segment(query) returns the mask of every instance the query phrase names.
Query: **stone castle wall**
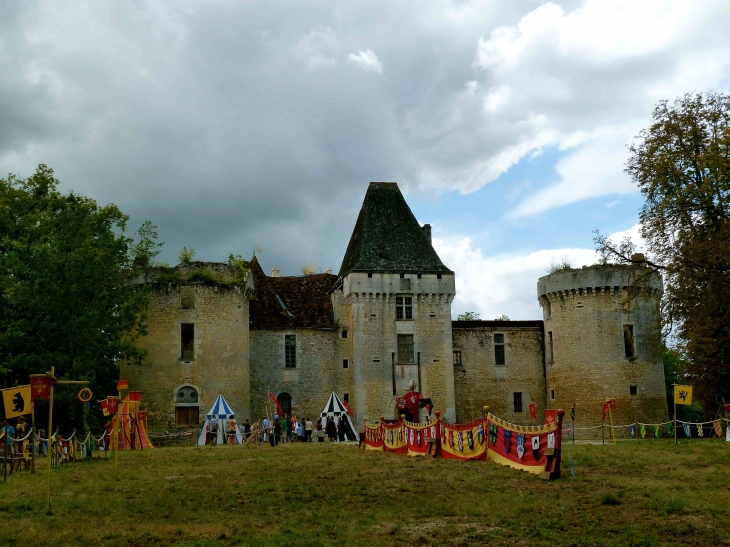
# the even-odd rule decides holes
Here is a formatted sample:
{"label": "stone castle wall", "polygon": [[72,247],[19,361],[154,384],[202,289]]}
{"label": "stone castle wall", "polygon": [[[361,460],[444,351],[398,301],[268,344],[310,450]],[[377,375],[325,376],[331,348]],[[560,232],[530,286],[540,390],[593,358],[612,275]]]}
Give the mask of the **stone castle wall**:
{"label": "stone castle wall", "polygon": [[[221,392],[235,412],[241,417],[250,414],[249,333],[249,309],[250,287],[222,287],[183,283],[151,288],[150,303],[147,313],[149,334],[138,339],[139,346],[149,351],[142,365],[127,364],[124,360],[120,364],[120,377],[129,380],[130,389],[142,391],[143,407],[149,411],[148,419],[151,430],[174,427],[175,422],[175,393],[180,386],[189,385],[197,389],[199,397],[199,414],[202,419]],[[194,354],[192,359],[183,359],[181,327],[182,323],[192,323],[194,327]],[[184,299],[187,306],[192,301],[192,308],[183,308]]]}
{"label": "stone castle wall", "polygon": [[[453,328],[453,352],[460,352],[461,364],[452,366],[455,382],[456,420],[460,423],[465,423],[482,415],[483,406],[488,405],[492,413],[512,423],[527,425],[532,424],[529,409],[529,403],[535,403],[538,420],[542,424],[543,411],[546,407],[546,391],[543,355],[543,334],[540,326],[524,327],[502,326]],[[495,357],[494,334],[504,335],[505,365],[497,365]],[[522,412],[514,412],[514,392],[522,393]]]}
{"label": "stone castle wall", "polygon": [[[343,369],[342,359],[350,359],[346,348],[348,339],[341,339],[341,329],[294,329],[254,330],[250,332],[251,395],[253,412],[252,421],[259,420],[275,407],[268,394],[270,390],[276,397],[285,392],[291,396],[292,414],[298,417],[309,417],[315,421],[323,409],[332,391],[336,392],[341,399],[353,393],[352,368]],[[297,353],[296,368],[286,368],[285,363],[285,335],[295,335]]]}
{"label": "stone castle wall", "polygon": [[[547,392],[549,405],[554,408],[564,408],[567,414],[575,403],[577,428],[601,424],[603,401],[607,397],[615,398],[618,403],[613,416],[615,424],[627,424],[639,421],[650,423],[667,422],[668,414],[662,361],[656,345],[659,321],[658,302],[661,292],[661,279],[653,279],[649,288],[638,290],[631,287],[628,270],[612,266],[594,266],[581,269],[555,273],[539,279],[538,294],[544,317]],[[635,356],[626,355],[624,325],[633,327]],[[585,432],[578,431],[578,436],[601,435],[599,429]],[[628,434],[628,429],[619,429],[620,434]]]}

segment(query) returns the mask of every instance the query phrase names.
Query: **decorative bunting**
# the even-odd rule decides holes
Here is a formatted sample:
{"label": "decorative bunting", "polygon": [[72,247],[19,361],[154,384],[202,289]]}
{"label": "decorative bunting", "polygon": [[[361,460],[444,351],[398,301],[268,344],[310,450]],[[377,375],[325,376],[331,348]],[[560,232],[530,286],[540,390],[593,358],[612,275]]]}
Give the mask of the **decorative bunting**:
{"label": "decorative bunting", "polygon": [[631,439],[635,439],[636,437],[636,427],[635,425],[631,425],[629,429]]}
{"label": "decorative bunting", "polygon": [[645,438],[646,434],[646,428],[644,424],[640,425],[640,433],[642,438]]}
{"label": "decorative bunting", "polygon": [[510,452],[510,447],[511,433],[508,429],[503,429],[503,440],[505,454]]}
{"label": "decorative bunting", "polygon": [[540,456],[540,439],[539,435],[533,435],[531,441],[532,439],[532,446],[533,456],[536,461],[539,460]]}
{"label": "decorative bunting", "polygon": [[525,436],[522,434],[518,434],[517,437],[517,453],[519,458],[522,459],[524,455],[525,451]]}
{"label": "decorative bunting", "polygon": [[721,424],[719,420],[717,420],[713,423],[713,427],[715,432],[718,437],[722,437],[722,429]]}
{"label": "decorative bunting", "polygon": [[699,438],[702,438],[704,435],[703,428],[702,424],[697,424],[697,433]]}
{"label": "decorative bunting", "polygon": [[684,431],[687,438],[691,438],[691,428],[690,424],[686,423],[684,423],[683,426]]}
{"label": "decorative bunting", "polygon": [[661,438],[661,433],[660,426],[656,425],[654,427],[654,435],[656,439]]}
{"label": "decorative bunting", "polygon": [[490,444],[494,446],[497,442],[497,424],[493,422],[490,422]]}
{"label": "decorative bunting", "polygon": [[550,432],[547,436],[547,448],[555,448],[555,434],[554,432]]}
{"label": "decorative bunting", "polygon": [[674,436],[674,425],[672,421],[671,421],[666,424],[669,436],[672,437]]}

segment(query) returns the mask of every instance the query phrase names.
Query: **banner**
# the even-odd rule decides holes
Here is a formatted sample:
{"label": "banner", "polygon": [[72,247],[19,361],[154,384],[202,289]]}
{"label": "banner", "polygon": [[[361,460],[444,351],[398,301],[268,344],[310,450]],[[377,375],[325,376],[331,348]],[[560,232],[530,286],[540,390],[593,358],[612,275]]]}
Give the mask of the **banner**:
{"label": "banner", "polygon": [[284,416],[283,410],[276,396],[271,392],[268,393],[270,397],[274,402],[278,410],[278,413],[281,418],[285,417]]}
{"label": "banner", "polygon": [[529,410],[531,417],[533,420],[537,419],[536,408],[535,403],[530,403],[529,406]]}
{"label": "banner", "polygon": [[50,384],[50,378],[45,374],[41,375],[30,375],[31,381],[31,396],[33,401],[40,397],[47,401],[49,400]]}
{"label": "banner", "polygon": [[674,388],[674,398],[675,404],[684,405],[692,405],[692,390],[693,386],[675,385]]}
{"label": "banner", "polygon": [[713,424],[714,430],[717,436],[720,437],[722,436],[722,428],[721,424],[719,420],[716,420]]}
{"label": "banner", "polygon": [[437,427],[436,422],[414,423],[406,421],[405,427],[407,442],[407,448],[408,456],[422,456],[427,454],[431,445],[427,441],[428,437],[436,438],[437,432]]}
{"label": "banner", "polygon": [[539,474],[546,470],[548,452],[553,453],[556,447],[556,422],[541,426],[519,426],[507,423],[489,414],[488,419],[488,446],[487,459],[535,474]]}
{"label": "banner", "polygon": [[365,442],[365,448],[369,450],[376,450],[383,451],[384,447],[381,424],[379,422],[377,426],[371,426],[365,422],[364,426]]}
{"label": "banner", "polygon": [[441,451],[441,457],[448,459],[471,460],[482,460],[486,459],[486,440],[485,423],[483,419],[478,419],[470,423],[463,425],[441,422],[440,427]]}
{"label": "banner", "polygon": [[4,403],[5,418],[13,418],[32,413],[31,385],[25,385],[2,390],[2,394]]}
{"label": "banner", "polygon": [[382,427],[384,439],[384,451],[402,454],[407,453],[408,449],[404,428],[404,423],[401,421],[395,424],[382,423]]}
{"label": "banner", "polygon": [[129,386],[129,384],[128,380],[119,380],[117,383],[117,391],[120,391],[127,390]]}

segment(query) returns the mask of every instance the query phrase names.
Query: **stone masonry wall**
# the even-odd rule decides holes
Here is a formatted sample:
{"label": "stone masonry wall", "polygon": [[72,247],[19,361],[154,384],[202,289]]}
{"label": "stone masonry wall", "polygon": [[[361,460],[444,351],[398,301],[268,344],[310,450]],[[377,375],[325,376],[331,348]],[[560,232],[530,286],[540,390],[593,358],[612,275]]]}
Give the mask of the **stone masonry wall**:
{"label": "stone masonry wall", "polygon": [[[341,330],[309,329],[301,329],[254,330],[250,332],[251,342],[250,347],[251,385],[252,406],[253,410],[252,422],[260,419],[267,414],[267,409],[273,409],[273,403],[268,395],[269,390],[276,396],[284,392],[291,396],[292,406],[292,414],[298,417],[309,417],[315,421],[323,409],[332,391],[336,392],[342,400],[344,393],[352,393],[347,380],[351,373],[351,369],[342,369],[342,360],[348,356],[342,348]],[[286,335],[296,335],[297,353],[296,368],[285,368],[284,344]]]}
{"label": "stone masonry wall", "polygon": [[[529,403],[535,403],[539,423],[542,423],[543,411],[546,407],[546,390],[542,343],[542,330],[538,328],[519,328],[502,327],[498,328],[453,328],[453,350],[461,352],[461,365],[452,367],[455,379],[456,418],[459,423],[465,423],[482,415],[483,406],[488,405],[493,414],[512,423],[527,425],[532,424],[529,409]],[[505,365],[496,365],[494,343],[494,336],[497,332],[504,335],[505,349]],[[522,412],[514,412],[514,392],[522,392]]]}
{"label": "stone masonry wall", "polygon": [[[648,289],[638,290],[630,297],[630,287],[625,286],[625,271],[607,266],[595,266],[556,274],[541,278],[538,291],[545,321],[546,373],[548,404],[555,408],[565,408],[567,415],[572,405],[576,405],[576,428],[601,424],[603,401],[607,397],[616,398],[617,408],[613,413],[614,424],[628,424],[638,421],[648,423],[667,422],[668,415],[663,366],[655,347],[658,322],[658,302],[661,284],[657,281]],[[626,356],[624,341],[624,325],[633,325],[635,344],[635,357]],[[578,437],[600,437],[600,429],[576,432]],[[626,428],[616,430],[623,435],[629,434]],[[636,394],[631,395],[631,386],[635,386]],[[552,360],[550,344],[552,335]]]}
{"label": "stone masonry wall", "polygon": [[[182,283],[153,289],[148,314],[149,334],[139,339],[140,346],[148,350],[148,356],[140,366],[120,362],[120,377],[129,380],[130,389],[142,391],[142,408],[149,411],[148,419],[151,430],[174,427],[175,422],[175,393],[182,385],[191,385],[197,389],[199,397],[199,413],[201,420],[221,392],[239,417],[250,413],[249,368],[249,289],[237,287],[224,288]],[[194,323],[194,360],[185,361],[181,357],[181,323]],[[194,307],[187,309],[181,308],[181,293],[193,296]]]}

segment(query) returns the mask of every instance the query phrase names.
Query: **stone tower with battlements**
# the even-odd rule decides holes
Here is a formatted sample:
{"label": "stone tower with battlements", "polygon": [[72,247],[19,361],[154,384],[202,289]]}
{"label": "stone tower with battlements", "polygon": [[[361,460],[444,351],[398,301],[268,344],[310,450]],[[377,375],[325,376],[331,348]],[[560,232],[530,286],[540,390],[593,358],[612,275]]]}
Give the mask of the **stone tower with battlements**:
{"label": "stone tower with battlements", "polygon": [[395,183],[373,182],[369,186],[346,252],[333,293],[333,304],[336,322],[351,333],[349,342],[352,359],[354,393],[351,405],[360,425],[365,417],[376,421],[381,415],[392,419],[396,414],[396,398],[404,394],[410,381],[415,380],[418,389],[433,400],[435,407],[443,411],[447,420],[455,420],[454,385],[452,358],[451,305],[455,292],[454,273],[443,264],[431,244],[430,225],[420,226]]}
{"label": "stone tower with battlements", "polygon": [[[629,267],[611,265],[596,265],[556,272],[538,279],[538,298],[543,311],[544,325],[545,371],[548,407],[564,408],[568,413],[575,403],[577,427],[600,424],[602,417],[602,400],[608,397],[614,398],[618,404],[613,416],[615,424],[629,424],[634,422],[659,423],[669,420],[661,355],[657,350],[659,319],[659,301],[663,285],[659,276],[652,276],[639,287],[631,279],[635,277]],[[629,430],[619,430],[618,434],[627,435]],[[585,437],[589,433],[579,431],[579,435]]]}

